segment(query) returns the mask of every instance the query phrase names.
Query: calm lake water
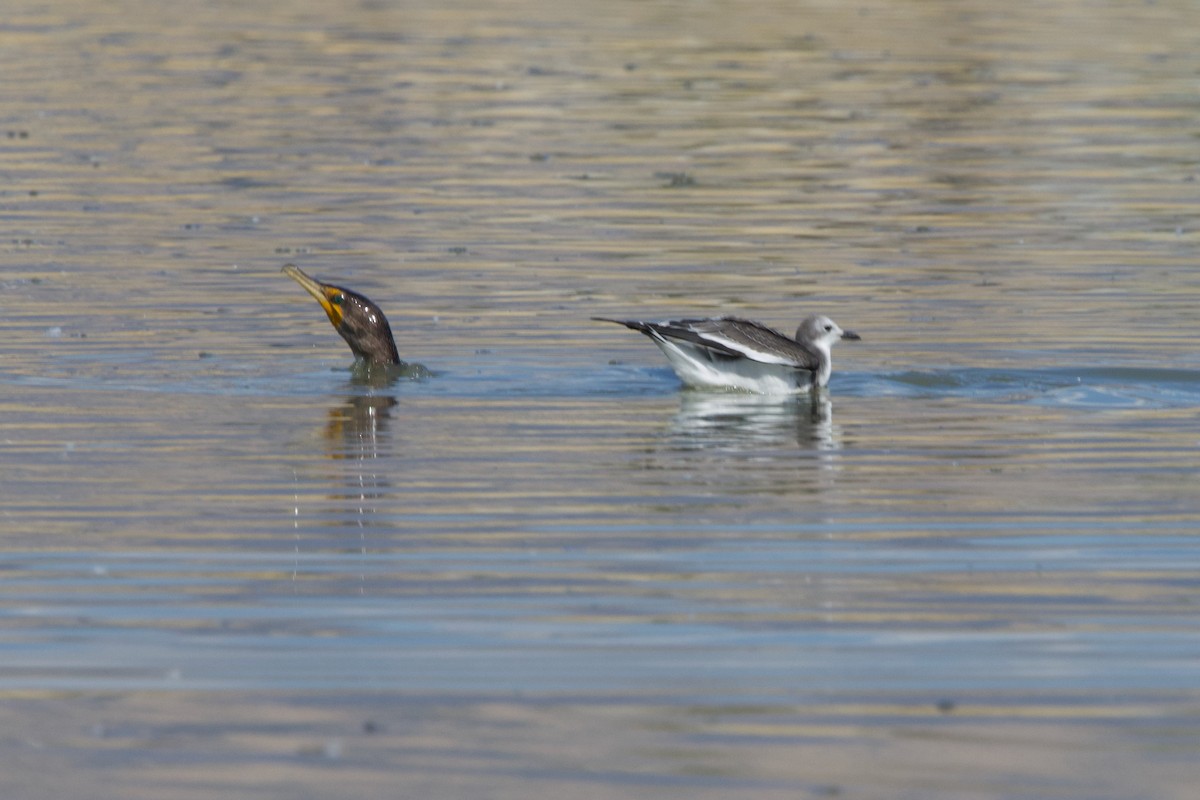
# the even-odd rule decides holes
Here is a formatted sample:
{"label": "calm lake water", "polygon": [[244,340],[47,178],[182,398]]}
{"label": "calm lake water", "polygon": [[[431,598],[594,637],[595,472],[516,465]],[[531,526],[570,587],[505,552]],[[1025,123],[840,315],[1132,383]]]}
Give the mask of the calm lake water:
{"label": "calm lake water", "polygon": [[[230,2],[81,4],[14,0],[0,20],[0,791],[7,798],[1100,798],[1192,798],[1200,775],[1200,268],[1199,7],[1190,2],[529,2]],[[818,403],[685,391],[645,337],[587,319],[735,313],[788,329],[818,310],[864,337],[838,347],[829,393]],[[434,370],[430,379],[369,386],[350,375],[350,354],[313,300],[278,270],[286,262],[369,295],[388,312],[402,356]]]}

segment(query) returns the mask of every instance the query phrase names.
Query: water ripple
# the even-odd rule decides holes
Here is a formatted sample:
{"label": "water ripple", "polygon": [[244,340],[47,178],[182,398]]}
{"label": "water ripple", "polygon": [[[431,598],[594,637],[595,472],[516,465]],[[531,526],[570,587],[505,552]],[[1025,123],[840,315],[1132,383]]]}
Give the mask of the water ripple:
{"label": "water ripple", "polygon": [[1200,404],[1200,371],[1125,367],[1084,367],[1029,370],[998,370],[983,368],[925,371],[908,371],[880,376],[847,375],[837,387],[840,392],[862,396],[894,395],[918,398],[966,397],[985,402],[1026,403],[1084,409],[1110,409],[1183,407]]}

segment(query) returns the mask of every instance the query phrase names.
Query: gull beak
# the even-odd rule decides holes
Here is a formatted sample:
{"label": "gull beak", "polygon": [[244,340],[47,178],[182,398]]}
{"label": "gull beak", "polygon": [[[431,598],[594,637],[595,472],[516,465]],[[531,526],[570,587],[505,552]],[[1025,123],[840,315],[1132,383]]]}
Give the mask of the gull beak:
{"label": "gull beak", "polygon": [[841,338],[844,340],[861,340],[862,337],[858,334],[852,331],[843,331]]}

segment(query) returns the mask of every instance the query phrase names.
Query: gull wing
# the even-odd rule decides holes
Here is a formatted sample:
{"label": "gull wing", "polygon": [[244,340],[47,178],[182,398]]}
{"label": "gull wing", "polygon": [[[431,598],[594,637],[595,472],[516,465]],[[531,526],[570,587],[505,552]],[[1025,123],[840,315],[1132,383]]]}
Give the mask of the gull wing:
{"label": "gull wing", "polygon": [[814,370],[820,365],[818,357],[793,339],[760,323],[735,317],[681,320],[652,325],[663,336],[680,339],[716,350],[725,354],[742,357],[762,363],[777,364],[801,369]]}
{"label": "gull wing", "polygon": [[760,323],[727,315],[721,318],[701,318],[651,322],[594,317],[593,320],[620,324],[654,338],[677,340],[707,349],[716,355],[737,359],[743,358],[762,363],[782,365],[798,369],[816,370],[820,363],[817,355],[793,339]]}

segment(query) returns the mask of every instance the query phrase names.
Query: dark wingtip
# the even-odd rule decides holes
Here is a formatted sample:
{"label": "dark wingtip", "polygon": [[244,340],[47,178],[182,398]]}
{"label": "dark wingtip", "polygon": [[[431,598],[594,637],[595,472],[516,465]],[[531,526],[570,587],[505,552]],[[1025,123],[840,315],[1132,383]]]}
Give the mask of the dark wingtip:
{"label": "dark wingtip", "polygon": [[635,320],[622,320],[595,316],[589,318],[593,321],[607,322],[617,324],[634,330],[645,331],[647,327],[647,323]]}

